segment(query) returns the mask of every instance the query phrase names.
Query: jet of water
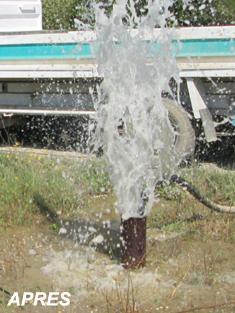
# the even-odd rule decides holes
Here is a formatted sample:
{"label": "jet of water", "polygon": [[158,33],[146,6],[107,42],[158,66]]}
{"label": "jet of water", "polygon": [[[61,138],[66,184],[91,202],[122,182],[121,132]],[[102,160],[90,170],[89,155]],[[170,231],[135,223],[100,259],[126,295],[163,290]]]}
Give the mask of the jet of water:
{"label": "jet of water", "polygon": [[[117,0],[113,7],[112,14],[108,18],[101,3],[94,4],[96,21],[95,26],[99,48],[94,50],[98,63],[99,74],[104,77],[98,99],[95,104],[97,112],[97,121],[96,138],[100,138],[98,145],[102,144],[105,155],[107,159],[109,176],[117,196],[117,207],[124,220],[133,217],[142,217],[148,215],[154,202],[154,190],[157,181],[164,179],[172,173],[181,159],[174,147],[175,131],[170,121],[168,112],[162,101],[162,91],[172,94],[168,83],[172,77],[179,82],[178,69],[175,58],[173,56],[171,43],[175,32],[167,28],[167,20],[170,16],[168,9],[172,4],[172,0],[162,0],[148,1],[144,9],[145,15],[139,16],[136,6],[136,1],[130,0]],[[157,26],[161,28],[157,32],[153,29]]]}

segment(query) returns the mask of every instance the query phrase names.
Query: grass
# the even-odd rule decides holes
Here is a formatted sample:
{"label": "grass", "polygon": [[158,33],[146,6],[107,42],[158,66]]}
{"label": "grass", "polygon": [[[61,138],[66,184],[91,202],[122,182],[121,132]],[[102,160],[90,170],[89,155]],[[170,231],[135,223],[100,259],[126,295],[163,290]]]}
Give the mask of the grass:
{"label": "grass", "polygon": [[109,192],[110,188],[108,176],[104,169],[106,165],[101,160],[89,161],[67,160],[67,159],[43,156],[35,154],[17,154],[12,152],[8,154],[4,153],[0,154],[0,225],[4,225],[7,227],[15,225],[29,225],[40,220],[39,209],[34,200],[40,196],[48,206],[55,212],[60,211],[64,214],[70,214],[74,212],[86,202],[87,195],[100,194]]}
{"label": "grass", "polygon": [[[167,231],[184,232],[188,239],[197,236],[204,240],[209,238],[217,240],[223,240],[227,242],[235,242],[235,218],[234,214],[225,214],[213,212],[208,208],[203,205],[185,190],[185,188],[174,183],[170,185],[164,183],[156,188],[156,194],[162,205],[156,205],[152,211],[148,221],[148,226],[158,228]],[[196,165],[192,168],[188,168],[181,170],[181,176],[193,183],[193,185],[203,192],[205,196],[217,203],[224,205],[235,205],[235,175],[234,171],[226,170],[213,166],[207,166],[203,165]]]}
{"label": "grass", "polygon": [[193,168],[193,171],[184,171],[183,176],[187,180],[192,182],[197,188],[201,189],[206,196],[207,197],[215,202],[226,205],[231,205],[231,206],[235,205],[235,171],[228,171],[218,168],[213,168],[213,171],[209,168],[204,168],[198,165]]}
{"label": "grass", "polygon": [[[192,168],[189,169],[187,168],[180,171],[179,174],[188,181],[192,183],[196,187],[203,192],[204,195],[215,202],[226,205],[235,205],[235,171],[228,171],[213,167],[213,169],[202,167],[204,166],[196,165]],[[176,201],[181,204],[185,197],[185,188],[183,188],[179,185],[175,183],[168,184],[164,182],[165,183],[160,184],[156,190],[156,194],[160,195],[164,199],[172,201]]]}
{"label": "grass", "polygon": [[[20,154],[12,151],[11,153],[0,153],[0,225],[4,227],[25,226],[42,222],[44,219],[41,213],[39,202],[48,207],[53,214],[59,211],[65,216],[73,216],[78,209],[89,210],[89,196],[94,195],[113,193],[103,159],[90,160],[70,159],[63,157],[55,157],[33,153],[27,154]],[[198,235],[204,238],[209,235],[213,238],[222,238],[227,241],[235,241],[235,220],[233,215],[213,213],[199,202],[182,187],[174,183],[170,185],[165,183],[156,188],[156,198],[160,199],[160,203],[154,207],[148,219],[148,226],[166,230]],[[227,171],[217,168],[210,169],[197,165],[193,168],[181,170],[181,175],[197,187],[203,190],[204,194],[212,200],[221,204],[234,205],[235,201],[234,197],[235,175],[234,171]]]}
{"label": "grass", "polygon": [[[167,265],[170,269],[167,275],[174,278],[174,284],[172,289],[167,288],[166,296],[160,297],[157,288],[151,296],[157,301],[153,305],[146,295],[146,303],[140,296],[142,289],[133,283],[129,276],[126,289],[117,279],[112,289],[99,295],[100,296],[105,312],[137,312],[152,311],[167,312],[168,306],[174,309],[184,298],[184,290],[181,285],[188,285],[198,291],[198,286],[209,286],[219,290],[216,273],[220,271],[220,267],[227,276],[225,269],[232,255],[228,249],[235,240],[235,219],[233,215],[213,213],[202,205],[180,186],[176,184],[169,185],[163,184],[156,189],[156,197],[161,200],[153,209],[148,219],[149,226],[168,231],[184,232],[182,251],[172,260],[178,264],[176,269],[170,262],[153,254],[152,262],[159,267],[159,275],[163,275]],[[87,210],[87,199],[90,195],[112,193],[112,189],[105,168],[105,164],[102,159],[92,160],[67,159],[62,157],[53,157],[31,154],[1,153],[0,158],[0,219],[3,226],[8,227],[17,225],[24,226],[43,221],[40,210],[34,198],[41,198],[54,212],[61,211],[65,215],[72,214],[81,206]],[[235,174],[231,171],[213,170],[197,166],[192,169],[184,169],[181,174],[188,180],[192,181],[198,188],[203,189],[206,195],[217,202],[232,203]],[[0,265],[6,275],[14,280],[24,279],[27,261],[23,252],[25,242],[17,241],[17,238],[3,246]],[[198,299],[194,301],[201,310],[215,310],[217,305],[210,305],[209,301],[201,305]],[[191,305],[189,301],[186,306],[191,310]],[[188,312],[183,307],[181,312]],[[217,244],[222,243],[226,242],[225,246]],[[151,309],[145,310],[148,304]],[[159,289],[162,283],[159,279]],[[225,306],[226,302],[218,305]],[[177,312],[176,308],[170,312]],[[14,262],[12,267],[13,256]]]}

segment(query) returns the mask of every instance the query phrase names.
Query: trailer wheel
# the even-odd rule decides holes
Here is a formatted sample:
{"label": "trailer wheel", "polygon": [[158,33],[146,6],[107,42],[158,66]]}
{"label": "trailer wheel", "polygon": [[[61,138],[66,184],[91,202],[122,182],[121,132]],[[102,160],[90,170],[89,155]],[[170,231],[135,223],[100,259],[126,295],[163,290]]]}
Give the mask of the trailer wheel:
{"label": "trailer wheel", "polygon": [[[168,111],[170,123],[170,127],[163,127],[161,134],[161,140],[165,145],[167,149],[173,144],[175,153],[178,157],[178,162],[185,160],[189,160],[194,155],[195,145],[195,133],[188,116],[185,110],[178,104],[173,100],[165,98],[162,98],[162,101]],[[129,136],[128,133],[132,131],[130,129],[133,127],[130,125],[125,125],[120,123],[119,132],[120,135],[125,135]],[[165,156],[168,152],[164,148],[162,152]],[[163,163],[169,162],[166,158]],[[156,139],[156,137],[153,141],[153,146]],[[156,155],[158,155],[158,152],[156,148]],[[174,132],[174,138],[171,138]],[[175,164],[177,161],[175,157]],[[169,153],[171,154],[171,150]],[[164,157],[161,158],[164,159]]]}
{"label": "trailer wheel", "polygon": [[182,156],[182,160],[187,160],[191,158],[194,154],[195,146],[195,133],[190,121],[186,112],[181,106],[176,104],[175,101],[165,98],[163,98],[162,101],[169,113],[169,117],[172,125],[176,133],[175,140],[175,148],[177,153]]}
{"label": "trailer wheel", "polygon": [[182,107],[172,100],[164,98],[162,101],[166,108],[168,112],[169,120],[163,120],[161,127],[161,133],[156,134],[156,138],[153,138],[153,146],[155,155],[153,164],[154,174],[157,177],[161,180],[168,180],[175,171],[177,167],[182,164],[182,161],[187,162],[191,159],[194,154],[195,144],[195,137],[194,132],[187,114]]}
{"label": "trailer wheel", "polygon": [[[155,139],[153,134],[153,141],[154,157],[151,165],[154,170],[155,176],[163,179],[169,179],[169,177],[177,166],[180,165],[182,161],[187,161],[194,156],[195,142],[195,135],[189,119],[187,114],[182,107],[173,101],[169,99],[163,98],[162,101],[168,111],[170,121],[168,125],[165,125],[165,120],[163,123],[160,138],[158,133]],[[132,137],[131,136],[132,129],[131,125],[125,125],[124,122],[120,121],[120,127],[118,127],[118,131],[120,136]],[[102,155],[103,149],[102,146],[99,150],[99,155]],[[164,145],[159,148],[159,142],[160,142]],[[102,133],[102,127],[101,130]]]}

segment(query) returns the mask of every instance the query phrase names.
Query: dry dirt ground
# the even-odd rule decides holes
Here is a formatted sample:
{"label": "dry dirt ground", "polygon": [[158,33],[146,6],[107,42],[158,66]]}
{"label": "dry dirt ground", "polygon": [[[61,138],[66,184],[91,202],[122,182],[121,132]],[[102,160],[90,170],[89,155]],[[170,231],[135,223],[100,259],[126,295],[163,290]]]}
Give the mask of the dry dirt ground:
{"label": "dry dirt ground", "polygon": [[[114,196],[91,199],[91,211],[87,214],[80,212],[79,221],[64,221],[56,226],[46,221],[38,226],[34,226],[26,228],[0,229],[0,286],[11,293],[18,292],[21,300],[22,292],[48,292],[52,291],[67,292],[71,293],[70,304],[64,308],[60,305],[53,307],[39,305],[34,307],[31,301],[23,307],[7,306],[9,295],[1,292],[0,312],[61,312],[85,313],[98,312],[167,312],[171,313],[182,312],[235,312],[235,247],[233,242],[228,242],[218,239],[216,227],[214,240],[208,240],[195,234],[158,231],[154,229],[148,229],[147,250],[147,267],[137,271],[126,272],[118,263],[118,220],[113,211]],[[154,209],[165,209],[175,213],[177,204],[171,201],[159,201]],[[100,217],[98,211],[101,206],[103,212],[102,219],[107,221],[100,227],[89,222],[95,222]],[[106,243],[112,246],[109,256],[101,251],[107,251],[104,242],[100,243],[100,238],[107,239]],[[201,212],[206,209],[199,203],[194,201],[194,206]],[[117,221],[108,226],[109,219]],[[190,197],[188,205],[193,201]]]}

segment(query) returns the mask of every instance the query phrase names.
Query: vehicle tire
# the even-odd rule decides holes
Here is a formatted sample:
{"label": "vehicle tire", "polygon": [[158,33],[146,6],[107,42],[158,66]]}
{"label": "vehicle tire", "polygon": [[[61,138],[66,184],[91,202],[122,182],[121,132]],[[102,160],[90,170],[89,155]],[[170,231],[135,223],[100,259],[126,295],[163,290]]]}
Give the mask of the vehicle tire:
{"label": "vehicle tire", "polygon": [[153,142],[154,152],[155,156],[153,166],[154,174],[158,181],[169,180],[171,176],[175,171],[178,166],[182,164],[182,162],[187,162],[191,160],[194,155],[195,143],[195,135],[189,119],[187,114],[181,106],[174,101],[166,98],[162,99],[163,104],[167,110],[166,114],[168,114],[169,119],[164,120],[161,125],[161,132],[157,134]]}
{"label": "vehicle tire", "polygon": [[[168,154],[171,155],[174,151],[175,157],[175,163],[188,160],[194,156],[195,144],[195,133],[188,116],[185,110],[176,101],[166,98],[162,98],[163,105],[164,105],[168,112],[169,120],[170,122],[168,126],[163,123],[161,131],[160,138],[153,138],[153,146],[155,150],[155,155],[161,154],[162,163],[166,163],[170,161],[166,157],[164,161],[164,157]],[[126,126],[122,125],[119,130],[119,135],[130,136],[132,124]],[[158,139],[163,143],[164,147],[162,151],[158,149],[158,145],[156,143],[156,150],[154,141],[159,142]]]}
{"label": "vehicle tire", "polygon": [[175,148],[178,154],[182,155],[182,160],[188,160],[192,157],[194,156],[195,144],[195,133],[188,116],[185,110],[178,104],[173,100],[165,98],[163,98],[162,101],[169,113],[169,117],[172,125],[176,133],[175,140]]}

